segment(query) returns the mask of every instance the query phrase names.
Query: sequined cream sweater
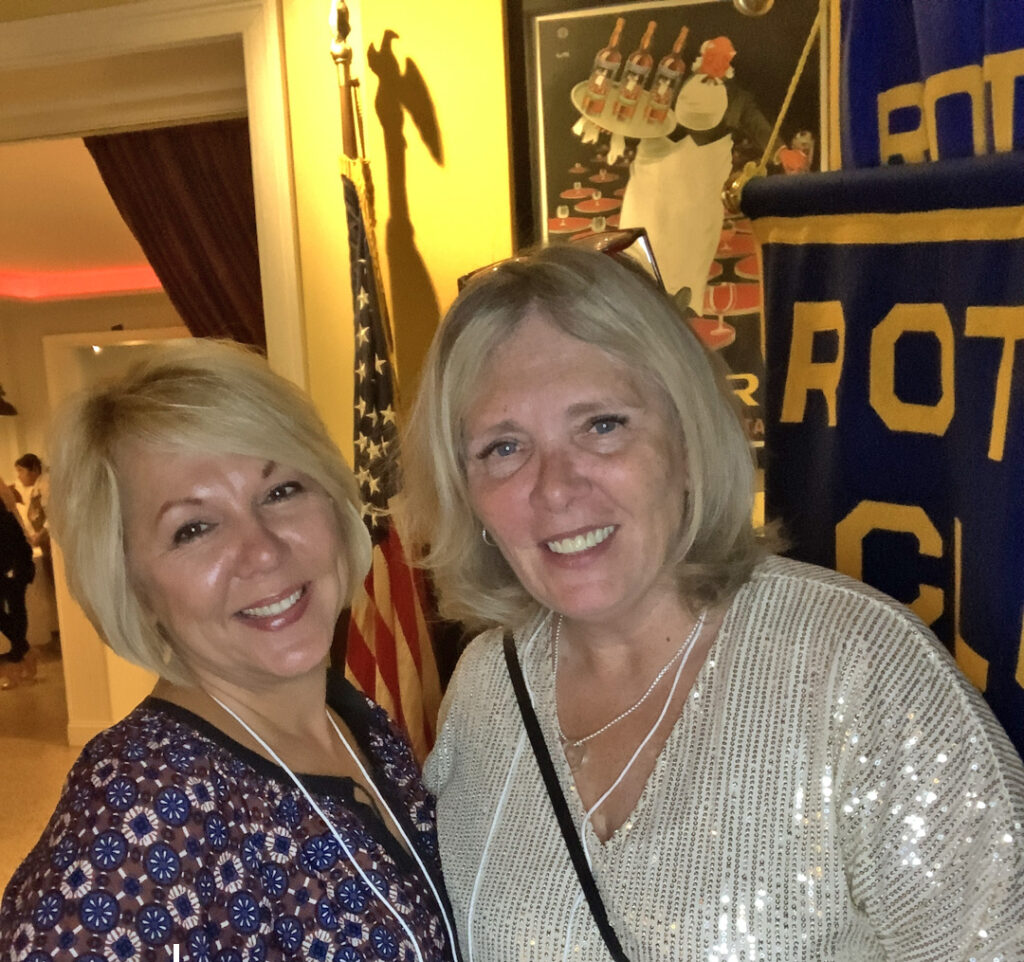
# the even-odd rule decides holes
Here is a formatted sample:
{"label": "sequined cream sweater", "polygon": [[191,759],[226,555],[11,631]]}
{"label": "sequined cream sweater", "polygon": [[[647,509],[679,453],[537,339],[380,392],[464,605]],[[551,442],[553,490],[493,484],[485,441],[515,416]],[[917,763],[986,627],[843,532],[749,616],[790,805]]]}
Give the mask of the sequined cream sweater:
{"label": "sequined cream sweater", "polygon": [[[586,828],[594,874],[624,951],[631,961],[728,962],[1023,962],[1024,953],[1024,766],[978,692],[961,676],[949,655],[912,613],[886,596],[832,571],[770,557],[733,599],[722,627],[633,813],[606,844]],[[445,721],[424,775],[437,797],[441,857],[466,962],[606,962],[610,957],[584,902],[520,720],[502,656],[500,631],[475,638],[458,664],[442,710]],[[557,745],[549,617],[516,637],[523,667],[549,747]],[[563,756],[552,754],[577,825],[584,814]]]}

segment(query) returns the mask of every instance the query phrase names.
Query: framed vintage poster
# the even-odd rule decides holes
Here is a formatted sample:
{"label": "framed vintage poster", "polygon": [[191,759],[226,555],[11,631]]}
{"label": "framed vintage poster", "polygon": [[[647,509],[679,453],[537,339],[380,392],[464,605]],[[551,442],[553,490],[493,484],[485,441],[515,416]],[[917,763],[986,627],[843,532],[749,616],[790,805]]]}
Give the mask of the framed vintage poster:
{"label": "framed vintage poster", "polygon": [[724,0],[662,0],[582,6],[569,0],[509,0],[509,17],[515,196],[519,245],[557,241],[618,226],[646,228],[668,292],[689,309],[689,322],[708,347],[722,354],[744,408],[754,445],[762,446],[761,387],[763,368],[760,268],[748,219],[723,209],[722,189],[747,161],[760,161],[770,141],[769,174],[797,173],[822,167],[824,130],[822,80],[825,75],[820,37],[808,56],[777,137],[771,135],[818,11],[819,0],[777,0],[763,16],[747,16]]}

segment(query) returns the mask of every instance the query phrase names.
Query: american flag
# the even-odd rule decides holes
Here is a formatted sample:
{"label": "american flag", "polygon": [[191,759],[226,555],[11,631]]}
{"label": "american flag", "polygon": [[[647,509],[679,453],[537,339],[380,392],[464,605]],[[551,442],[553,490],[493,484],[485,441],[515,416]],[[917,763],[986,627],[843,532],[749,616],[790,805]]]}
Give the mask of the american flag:
{"label": "american flag", "polygon": [[441,696],[438,671],[424,612],[426,595],[420,572],[406,564],[403,548],[390,518],[389,503],[397,490],[392,450],[396,441],[395,400],[389,331],[376,259],[366,161],[344,160],[349,172],[342,175],[348,228],[355,331],[355,470],[365,507],[364,516],[373,541],[373,565],[353,603],[348,630],[345,665],[346,675],[405,728],[417,757],[422,761],[433,744],[436,719]]}

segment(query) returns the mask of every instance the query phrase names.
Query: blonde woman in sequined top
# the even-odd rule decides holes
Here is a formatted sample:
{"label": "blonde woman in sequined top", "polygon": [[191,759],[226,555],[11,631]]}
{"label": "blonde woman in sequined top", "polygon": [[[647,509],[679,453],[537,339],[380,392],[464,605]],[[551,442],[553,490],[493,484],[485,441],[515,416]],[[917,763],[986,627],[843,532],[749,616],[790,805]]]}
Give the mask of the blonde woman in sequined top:
{"label": "blonde woman in sequined top", "polygon": [[991,712],[928,629],[906,608],[847,576],[773,556],[750,523],[754,474],[748,444],[721,377],[668,299],[642,271],[603,254],[562,245],[504,263],[471,280],[451,308],[432,345],[404,448],[408,532],[424,547],[447,616],[484,629],[462,655],[444,702],[439,738],[424,774],[438,798],[439,844],[464,956],[469,962],[605,962],[610,956],[581,891],[524,729],[502,655],[503,630],[512,629],[533,705],[615,934],[629,960],[821,962],[1024,960],[1024,768]]}

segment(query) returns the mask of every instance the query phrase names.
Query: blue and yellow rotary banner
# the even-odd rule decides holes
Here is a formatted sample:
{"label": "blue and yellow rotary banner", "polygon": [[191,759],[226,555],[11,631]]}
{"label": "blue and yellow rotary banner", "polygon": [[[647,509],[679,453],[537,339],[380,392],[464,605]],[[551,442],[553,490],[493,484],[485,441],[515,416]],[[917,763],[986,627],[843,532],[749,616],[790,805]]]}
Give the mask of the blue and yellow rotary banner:
{"label": "blue and yellow rotary banner", "polygon": [[765,306],[766,515],[783,520],[795,556],[863,579],[911,606],[952,650],[965,673],[980,689],[1024,756],[1024,166],[1018,153],[936,163],[753,181],[744,188],[743,206],[762,245]]}
{"label": "blue and yellow rotary banner", "polygon": [[840,75],[841,131],[843,167],[863,167],[965,157],[1024,149],[1024,4],[1019,0],[840,0],[841,66]]}

